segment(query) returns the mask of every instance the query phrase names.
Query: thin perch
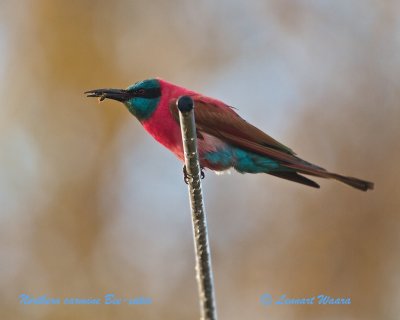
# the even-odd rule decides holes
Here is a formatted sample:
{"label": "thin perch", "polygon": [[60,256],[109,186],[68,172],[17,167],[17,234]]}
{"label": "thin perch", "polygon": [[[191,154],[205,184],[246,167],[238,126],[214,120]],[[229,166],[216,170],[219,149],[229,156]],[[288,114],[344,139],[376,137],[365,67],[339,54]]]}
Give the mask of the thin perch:
{"label": "thin perch", "polygon": [[193,109],[194,105],[192,98],[188,96],[182,96],[177,101],[177,106],[179,110],[179,117],[183,143],[186,172],[188,177],[188,184],[189,194],[192,216],[196,262],[196,277],[198,285],[199,297],[200,303],[201,319],[208,320],[217,320],[215,298],[212,269],[207,227],[206,214],[204,208],[201,184],[201,171],[198,158],[196,128]]}

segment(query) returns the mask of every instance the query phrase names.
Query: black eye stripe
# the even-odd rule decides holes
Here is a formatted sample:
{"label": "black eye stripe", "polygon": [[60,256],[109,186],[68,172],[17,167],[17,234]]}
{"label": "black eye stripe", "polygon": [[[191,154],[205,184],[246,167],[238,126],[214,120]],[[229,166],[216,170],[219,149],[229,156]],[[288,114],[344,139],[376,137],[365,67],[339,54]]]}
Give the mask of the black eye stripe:
{"label": "black eye stripe", "polygon": [[149,99],[157,98],[161,96],[161,88],[148,88],[146,89],[142,88],[140,89],[134,90],[130,92],[130,95],[133,97],[137,97]]}

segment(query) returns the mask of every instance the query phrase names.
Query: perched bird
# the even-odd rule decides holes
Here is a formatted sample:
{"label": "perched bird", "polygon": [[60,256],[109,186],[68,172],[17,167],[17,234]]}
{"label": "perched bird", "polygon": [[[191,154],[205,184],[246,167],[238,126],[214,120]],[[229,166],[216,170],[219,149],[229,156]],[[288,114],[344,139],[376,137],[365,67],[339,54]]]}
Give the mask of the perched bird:
{"label": "perched bird", "polygon": [[201,167],[210,169],[214,171],[224,171],[233,167],[237,171],[241,173],[265,173],[312,187],[319,188],[317,183],[303,176],[307,175],[317,177],[335,179],[360,190],[366,191],[373,188],[373,183],[352,177],[345,176],[333,173],[299,158],[292,150],[249,123],[239,116],[233,108],[220,101],[173,84],[158,78],[138,82],[125,89],[97,89],[84,92],[89,97],[99,97],[100,101],[108,98],[122,102],[139,121],[148,133],[177,156],[180,160],[184,161],[183,149],[178,110],[176,104],[178,98],[184,95],[191,96],[195,104],[195,119],[197,131],[199,159]]}

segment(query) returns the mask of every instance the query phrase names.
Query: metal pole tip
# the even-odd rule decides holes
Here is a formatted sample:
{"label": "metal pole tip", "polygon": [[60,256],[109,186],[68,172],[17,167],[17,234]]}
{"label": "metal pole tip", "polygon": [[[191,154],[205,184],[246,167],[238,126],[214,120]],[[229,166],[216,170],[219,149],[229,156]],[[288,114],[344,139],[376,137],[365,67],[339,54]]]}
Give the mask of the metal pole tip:
{"label": "metal pole tip", "polygon": [[191,97],[187,96],[181,96],[177,101],[177,105],[178,109],[182,112],[190,112],[193,108],[194,105],[193,100]]}

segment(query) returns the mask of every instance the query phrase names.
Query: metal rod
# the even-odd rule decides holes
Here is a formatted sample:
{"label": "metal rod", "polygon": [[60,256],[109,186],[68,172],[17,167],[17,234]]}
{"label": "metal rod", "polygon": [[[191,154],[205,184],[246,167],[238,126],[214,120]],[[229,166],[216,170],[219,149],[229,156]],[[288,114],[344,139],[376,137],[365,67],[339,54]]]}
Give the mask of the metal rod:
{"label": "metal rod", "polygon": [[217,318],[211,259],[208,236],[206,216],[204,208],[201,183],[201,172],[197,148],[197,142],[196,129],[194,115],[194,104],[192,98],[188,96],[183,96],[178,99],[177,104],[179,111],[179,116],[183,142],[186,172],[187,173],[189,194],[192,216],[195,252],[196,256],[196,277],[198,285],[199,297],[200,303],[201,319],[206,320],[216,320]]}

